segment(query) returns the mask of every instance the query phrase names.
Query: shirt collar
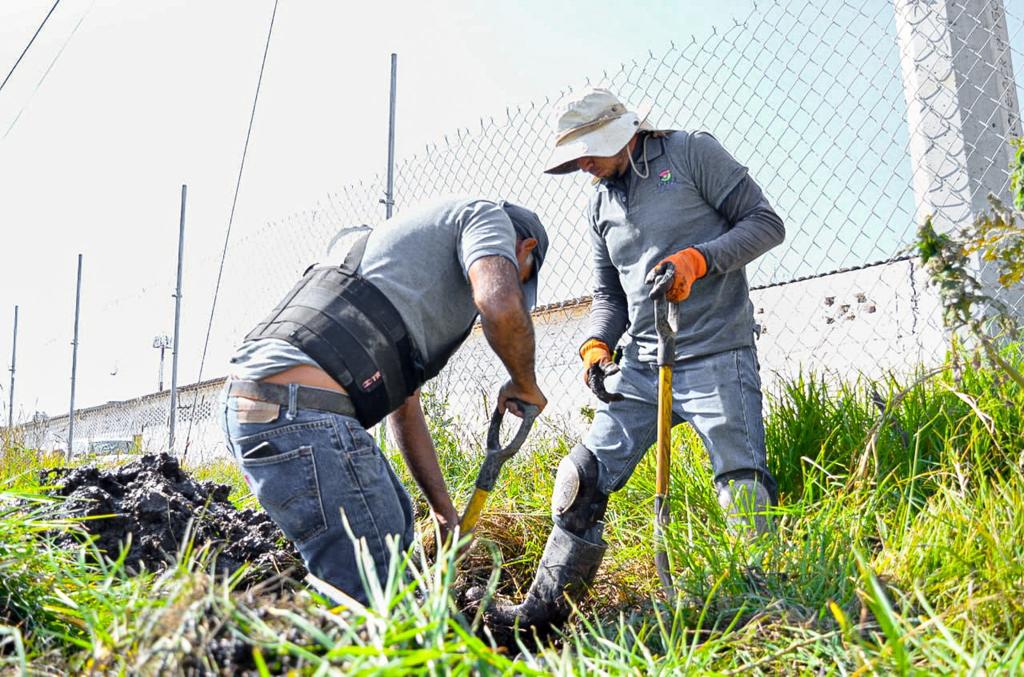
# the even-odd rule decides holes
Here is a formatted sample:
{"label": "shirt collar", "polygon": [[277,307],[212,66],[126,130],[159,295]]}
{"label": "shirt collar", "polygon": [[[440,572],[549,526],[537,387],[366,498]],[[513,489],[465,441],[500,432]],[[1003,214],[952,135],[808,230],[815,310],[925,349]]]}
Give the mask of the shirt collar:
{"label": "shirt collar", "polygon": [[[642,170],[644,166],[644,144],[646,138],[647,154],[647,165],[664,154],[664,137],[660,135],[654,135],[649,132],[643,132],[638,139],[633,154],[633,163]],[[601,184],[607,187],[625,188],[629,185],[635,174],[629,166],[623,175],[609,179],[594,178],[593,185]]]}

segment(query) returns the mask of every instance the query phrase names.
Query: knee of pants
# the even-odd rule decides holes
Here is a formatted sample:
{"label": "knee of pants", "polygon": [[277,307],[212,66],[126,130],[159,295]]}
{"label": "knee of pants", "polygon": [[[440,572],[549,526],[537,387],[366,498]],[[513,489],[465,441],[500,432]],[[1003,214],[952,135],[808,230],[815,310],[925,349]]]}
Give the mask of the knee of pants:
{"label": "knee of pants", "polygon": [[342,523],[334,523],[322,535],[295,545],[310,572],[364,604],[368,601],[367,587],[363,580],[375,577],[381,586],[385,585],[388,579],[392,553],[390,540],[397,539],[396,557],[401,558],[413,540],[413,525],[411,521],[374,524],[358,519],[350,520],[347,512],[345,518],[348,528]]}
{"label": "knee of pants", "polygon": [[768,472],[755,469],[741,469],[721,474],[715,477],[715,482],[716,490],[720,491],[728,487],[731,481],[742,480],[753,480],[765,487],[769,494],[772,505],[778,505],[778,490],[776,481],[772,475]]}
{"label": "knee of pants", "polygon": [[[301,544],[297,548],[309,572],[363,604],[368,603],[368,596],[358,569],[356,549],[348,536],[340,526],[333,527],[323,536]],[[379,568],[375,562],[374,569],[364,572],[370,575],[378,575]],[[338,604],[342,600],[333,600]]]}
{"label": "knee of pants", "polygon": [[578,445],[559,463],[552,499],[552,513],[555,523],[567,531],[593,542],[598,542],[603,530],[603,520],[609,496],[598,489],[598,461],[591,451],[582,445]]}

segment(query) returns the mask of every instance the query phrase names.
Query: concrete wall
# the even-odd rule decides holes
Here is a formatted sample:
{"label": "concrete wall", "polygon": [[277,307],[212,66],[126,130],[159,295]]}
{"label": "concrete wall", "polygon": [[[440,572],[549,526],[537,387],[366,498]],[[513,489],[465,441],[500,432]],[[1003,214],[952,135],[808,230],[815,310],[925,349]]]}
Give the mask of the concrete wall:
{"label": "concrete wall", "polygon": [[[780,382],[807,370],[849,380],[861,374],[874,378],[888,373],[909,374],[920,364],[937,364],[944,356],[946,343],[940,326],[938,302],[915,263],[909,259],[755,290],[751,294],[761,334],[757,341],[765,392],[772,392]],[[550,401],[539,427],[550,432],[578,435],[585,430],[586,418],[581,411],[597,403],[581,381],[577,348],[585,338],[589,300],[582,299],[540,309],[534,316],[537,345],[537,368],[540,384]],[[443,401],[456,430],[468,445],[480,445],[497,390],[507,377],[478,327],[446,368],[427,388],[438,401]],[[91,440],[141,436],[145,450],[166,450],[168,435],[169,394],[165,392],[79,411],[76,419],[75,454],[85,453]],[[223,379],[213,379],[197,386],[187,386],[180,390],[176,456],[186,453],[193,463],[226,455],[217,402]],[[67,436],[67,415],[21,427],[27,445],[46,449],[65,448]]]}
{"label": "concrete wall", "polygon": [[[92,441],[111,439],[131,439],[141,435],[143,449],[147,451],[166,451],[168,446],[170,394],[164,391],[135,399],[115,402],[76,411],[73,455],[86,453]],[[174,453],[179,457],[188,452],[188,460],[198,462],[225,455],[226,451],[218,418],[217,398],[223,383],[223,377],[179,389],[179,412],[177,422],[177,437]],[[46,450],[65,450],[67,446],[68,416],[64,415],[19,426],[19,432],[27,446]]]}
{"label": "concrete wall", "polygon": [[[835,379],[852,380],[859,376],[910,375],[920,364],[935,365],[944,358],[946,346],[937,297],[927,288],[924,272],[909,259],[751,291],[756,321],[761,329],[757,344],[765,393],[773,392],[781,382],[808,370]],[[534,319],[537,338],[537,366],[540,385],[551,403],[543,416],[542,428],[579,435],[586,429],[587,419],[580,411],[597,403],[582,382],[577,347],[585,340],[588,299],[539,312]],[[458,418],[463,432],[479,443],[498,389],[506,377],[504,370],[479,331],[475,331],[452,363],[432,385],[432,390],[448,402],[448,413]]]}

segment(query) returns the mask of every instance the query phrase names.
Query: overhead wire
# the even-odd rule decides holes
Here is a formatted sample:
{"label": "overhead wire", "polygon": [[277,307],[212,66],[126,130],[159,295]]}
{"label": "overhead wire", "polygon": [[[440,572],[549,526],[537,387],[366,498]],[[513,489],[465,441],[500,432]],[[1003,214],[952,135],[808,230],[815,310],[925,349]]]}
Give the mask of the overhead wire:
{"label": "overhead wire", "polygon": [[[209,317],[196,383],[202,382],[202,376],[206,360],[219,291],[221,284],[237,203],[242,178],[264,72],[274,27],[279,0],[275,0],[271,17],[250,116],[238,173],[220,262]],[[187,456],[195,415],[189,417],[189,425],[186,435],[185,448],[183,452],[183,461]],[[198,388],[192,400],[191,410],[195,412],[195,405],[198,395]]]}
{"label": "overhead wire", "polygon": [[3,139],[6,139],[47,77],[84,21],[95,5],[95,0],[93,0],[82,15],[41,77],[32,92],[10,124],[4,134]]}
{"label": "overhead wire", "polygon": [[0,93],[13,74],[15,70],[49,19],[60,2],[60,0],[55,0],[53,5],[21,53],[0,85]]}

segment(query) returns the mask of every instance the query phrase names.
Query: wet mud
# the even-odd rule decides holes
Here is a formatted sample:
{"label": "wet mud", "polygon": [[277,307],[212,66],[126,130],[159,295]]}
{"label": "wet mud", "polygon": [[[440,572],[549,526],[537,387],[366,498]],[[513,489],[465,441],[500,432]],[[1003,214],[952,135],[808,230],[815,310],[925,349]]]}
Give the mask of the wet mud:
{"label": "wet mud", "polygon": [[43,473],[41,480],[53,488],[51,493],[66,498],[56,508],[58,517],[81,519],[81,525],[96,539],[95,544],[109,559],[117,559],[124,544],[130,544],[124,565],[131,572],[158,571],[175,562],[187,539],[191,537],[194,549],[209,545],[216,553],[215,568],[218,573],[233,573],[246,563],[251,566],[240,585],[244,587],[284,574],[297,581],[306,574],[296,551],[265,513],[251,509],[239,510],[229,500],[230,486],[208,481],[198,481],[183,471],[175,458],[167,454],[145,455],[120,467],[102,469],[92,466],[53,469]]}

